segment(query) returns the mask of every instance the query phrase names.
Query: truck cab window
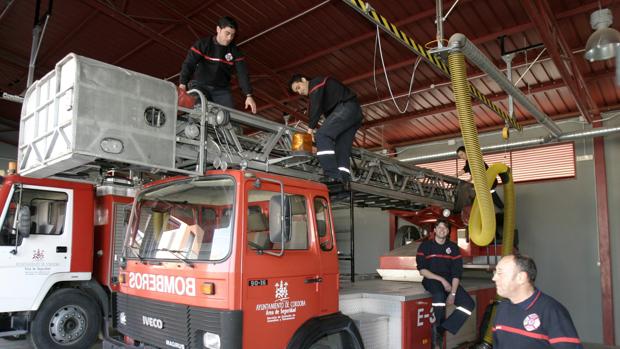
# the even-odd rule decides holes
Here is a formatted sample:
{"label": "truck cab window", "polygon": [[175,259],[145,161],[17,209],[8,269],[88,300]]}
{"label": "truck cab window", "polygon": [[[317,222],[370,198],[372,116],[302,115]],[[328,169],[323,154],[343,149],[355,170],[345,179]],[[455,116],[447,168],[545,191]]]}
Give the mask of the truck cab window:
{"label": "truck cab window", "polygon": [[194,261],[199,260],[219,261],[225,259],[230,253],[233,235],[234,195],[235,189],[234,181],[228,178],[194,181],[183,181],[170,186],[143,192],[136,200],[137,209],[131,225],[130,248],[133,252],[128,256],[148,259]]}
{"label": "truck cab window", "polygon": [[330,251],[333,247],[333,240],[331,218],[327,199],[320,197],[316,197],[314,200],[314,205],[316,224],[317,233],[321,249],[325,251]]}
{"label": "truck cab window", "polygon": [[[272,249],[276,250],[281,248],[281,243],[277,241],[271,241],[269,235],[269,211],[268,213],[269,202],[272,197],[280,194],[280,192],[260,190],[251,190],[248,195],[247,232],[248,246],[252,249]],[[289,195],[288,196],[291,208],[290,240],[285,241],[285,250],[308,250],[308,218],[306,200],[304,196],[300,195]]]}
{"label": "truck cab window", "polygon": [[[0,245],[14,245],[17,238],[17,219],[16,215],[20,208],[24,206],[28,207],[31,219],[31,224],[30,235],[59,235],[63,233],[65,224],[68,195],[63,192],[41,190],[39,189],[22,189],[16,188],[13,192],[11,199],[2,217],[2,227],[0,231]],[[21,245],[21,236],[18,242]]]}

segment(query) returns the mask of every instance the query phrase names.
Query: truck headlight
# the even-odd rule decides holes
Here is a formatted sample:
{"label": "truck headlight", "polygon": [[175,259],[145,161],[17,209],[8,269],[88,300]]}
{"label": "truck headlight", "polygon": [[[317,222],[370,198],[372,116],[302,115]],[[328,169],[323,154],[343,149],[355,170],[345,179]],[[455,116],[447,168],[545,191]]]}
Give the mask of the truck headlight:
{"label": "truck headlight", "polygon": [[221,348],[220,337],[218,334],[211,333],[209,332],[205,332],[203,336],[203,344],[204,348],[211,349],[219,349]]}

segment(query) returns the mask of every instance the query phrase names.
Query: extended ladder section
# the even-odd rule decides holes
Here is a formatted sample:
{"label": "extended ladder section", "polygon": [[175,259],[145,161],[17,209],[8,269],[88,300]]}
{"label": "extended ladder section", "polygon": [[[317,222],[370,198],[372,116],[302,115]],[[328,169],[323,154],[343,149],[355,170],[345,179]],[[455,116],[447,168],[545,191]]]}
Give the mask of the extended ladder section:
{"label": "extended ladder section", "polygon": [[[80,56],[70,54],[58,63],[54,70],[32,85],[26,93],[21,116],[18,170],[21,174],[36,177],[60,176],[81,178],[96,181],[105,170],[114,169],[153,179],[161,175],[180,174],[195,176],[202,175],[209,169],[242,168],[269,172],[316,181],[321,179],[321,170],[316,157],[309,153],[292,149],[293,133],[303,131],[256,116],[208,102],[197,90],[199,103],[192,109],[178,107],[176,87],[172,83]],[[356,205],[394,209],[414,210],[430,205],[453,208],[459,179],[411,165],[362,149],[353,149],[351,162],[352,178],[351,187]]]}

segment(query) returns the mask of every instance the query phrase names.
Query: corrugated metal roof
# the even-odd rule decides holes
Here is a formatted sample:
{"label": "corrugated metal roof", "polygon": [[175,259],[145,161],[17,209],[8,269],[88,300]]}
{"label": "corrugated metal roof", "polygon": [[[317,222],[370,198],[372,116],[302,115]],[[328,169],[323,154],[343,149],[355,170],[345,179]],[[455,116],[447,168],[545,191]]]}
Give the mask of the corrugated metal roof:
{"label": "corrugated metal roof", "polygon": [[[132,0],[118,1],[55,1],[37,61],[36,79],[49,71],[60,58],[73,52],[161,78],[170,78],[174,81],[188,49],[197,38],[214,33],[217,18],[226,14],[236,18],[240,26],[236,40],[246,54],[260,114],[269,119],[281,122],[286,111],[305,112],[306,100],[287,92],[286,82],[292,73],[300,72],[310,76],[327,75],[339,79],[356,91],[364,109],[365,125],[358,134],[357,144],[369,148],[394,146],[452,137],[459,132],[450,81],[427,63],[421,62],[416,70],[412,96],[407,94],[416,55],[384,33],[379,36],[391,89],[401,110],[409,100],[408,108],[400,114],[391,99],[380,59],[376,53],[376,28],[342,1],[259,0],[163,1]],[[505,68],[498,37],[504,35],[505,50],[509,51],[540,43],[543,37],[519,1],[460,0],[444,24],[445,38],[456,32],[463,32],[500,68]],[[553,30],[565,40],[596,105],[602,111],[619,108],[620,94],[613,81],[615,67],[613,61],[588,63],[582,57],[585,43],[591,32],[589,21],[590,13],[599,7],[599,0],[549,0],[549,6],[557,26]],[[35,1],[1,1],[0,7],[0,78],[0,90],[19,95],[25,88],[32,35]],[[577,102],[546,49],[538,48],[516,55],[513,61],[515,80],[529,70],[517,85],[543,111],[556,120],[578,115]],[[435,38],[435,0],[404,1],[369,1],[373,8],[418,42],[432,46]],[[497,84],[468,63],[468,75],[473,85],[503,108],[507,108],[506,95]],[[485,131],[503,127],[503,121],[487,108],[474,101],[473,109],[478,127]],[[20,116],[11,102],[0,101],[0,125],[13,130]],[[515,109],[517,121],[527,123],[535,122],[530,114],[517,104]],[[612,11],[620,13],[620,2],[600,1],[603,7],[613,5]],[[243,102],[239,93],[235,93],[235,102],[240,108]],[[444,1],[444,12],[448,10],[454,1]],[[42,1],[42,13],[47,9],[47,1]]]}

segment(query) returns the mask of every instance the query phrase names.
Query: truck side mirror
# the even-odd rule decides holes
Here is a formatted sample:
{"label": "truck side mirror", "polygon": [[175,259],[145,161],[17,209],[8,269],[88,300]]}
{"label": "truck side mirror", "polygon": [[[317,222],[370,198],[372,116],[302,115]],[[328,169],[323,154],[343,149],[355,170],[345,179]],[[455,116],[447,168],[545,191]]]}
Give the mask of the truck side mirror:
{"label": "truck side mirror", "polygon": [[[284,198],[280,195],[275,195],[271,197],[269,207],[269,231],[270,241],[273,243],[278,243],[282,242],[282,234],[284,234],[284,242],[290,241],[290,232],[291,212],[289,199],[285,194]],[[284,221],[282,224],[282,204],[284,207]]]}
{"label": "truck side mirror", "polygon": [[29,207],[26,205],[22,205],[19,210],[18,215],[18,222],[17,226],[18,234],[24,238],[28,238],[30,234],[31,226],[31,215]]}

